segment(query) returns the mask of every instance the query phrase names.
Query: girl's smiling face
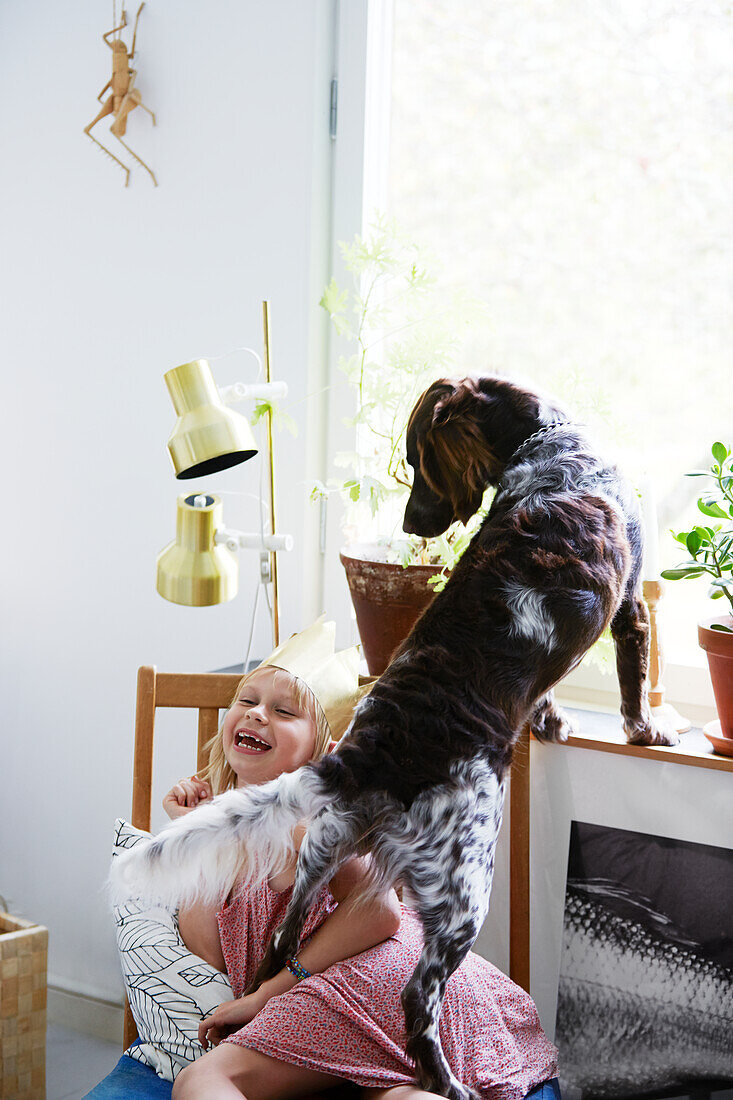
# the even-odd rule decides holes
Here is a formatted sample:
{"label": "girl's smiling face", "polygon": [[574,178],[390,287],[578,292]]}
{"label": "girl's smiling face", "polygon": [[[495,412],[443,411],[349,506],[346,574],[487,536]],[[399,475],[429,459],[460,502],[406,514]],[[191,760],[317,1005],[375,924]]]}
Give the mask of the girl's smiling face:
{"label": "girl's smiling face", "polygon": [[315,750],[316,724],[309,710],[299,703],[290,674],[269,666],[254,671],[239,691],[237,698],[225,716],[222,728],[222,746],[227,760],[237,777],[237,786],[263,783],[285,772],[292,772],[310,760]]}

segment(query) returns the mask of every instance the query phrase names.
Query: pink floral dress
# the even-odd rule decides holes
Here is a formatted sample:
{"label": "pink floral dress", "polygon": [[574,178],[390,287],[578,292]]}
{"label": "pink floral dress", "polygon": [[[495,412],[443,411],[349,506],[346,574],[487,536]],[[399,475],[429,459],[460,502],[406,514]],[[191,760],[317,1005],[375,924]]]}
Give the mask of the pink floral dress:
{"label": "pink floral dress", "polygon": [[[414,1083],[414,1066],[405,1053],[406,1033],[400,994],[416,965],[422,949],[422,929],[416,913],[403,905],[401,926],[396,935],[375,947],[300,982],[291,990],[270,1000],[254,1020],[225,1040],[260,1052],[279,1060],[340,1077],[361,1086],[384,1088]],[[542,1030],[532,998],[487,961],[471,952],[448,982],[440,1023],[441,1044],[455,1077],[489,1100],[519,1100],[537,1085],[557,1075],[557,1052]],[[240,893],[217,915],[223,952],[235,998],[244,994],[274,930],[283,918],[292,888],[276,894],[266,883]],[[302,942],[313,933],[336,905],[328,890],[323,890],[308,919]]]}

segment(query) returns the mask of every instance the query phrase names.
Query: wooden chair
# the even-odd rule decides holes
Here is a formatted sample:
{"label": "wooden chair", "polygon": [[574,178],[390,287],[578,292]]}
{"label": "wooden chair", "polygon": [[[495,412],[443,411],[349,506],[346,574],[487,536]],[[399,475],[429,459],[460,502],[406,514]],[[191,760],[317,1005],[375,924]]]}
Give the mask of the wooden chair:
{"label": "wooden chair", "polygon": [[[205,766],[204,746],[218,729],[220,710],[229,706],[242,675],[234,673],[188,674],[159,673],[154,666],[142,666],[138,671],[135,728],[132,807],[131,822],[137,828],[149,830],[151,821],[154,733],[156,711],[162,708],[180,708],[198,711],[196,772]],[[126,997],[124,1013],[123,1050],[137,1038],[137,1029]]]}
{"label": "wooden chair", "polygon": [[[229,706],[241,676],[236,673],[187,674],[159,673],[154,666],[143,666],[138,670],[133,777],[132,825],[149,831],[151,818],[154,732],[156,711],[161,708],[198,709],[197,772],[205,766],[204,746],[218,729],[220,710]],[[516,748],[510,788],[510,978],[529,992],[529,766],[528,735],[526,730]],[[125,999],[123,1050],[127,1048],[138,1035],[129,1004]]]}

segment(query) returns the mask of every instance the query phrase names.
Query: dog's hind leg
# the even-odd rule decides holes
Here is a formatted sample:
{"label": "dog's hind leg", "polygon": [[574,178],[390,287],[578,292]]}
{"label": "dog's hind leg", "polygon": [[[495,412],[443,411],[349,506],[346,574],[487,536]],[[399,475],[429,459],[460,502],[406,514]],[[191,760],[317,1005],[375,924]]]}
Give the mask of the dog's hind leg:
{"label": "dog's hind leg", "polygon": [[407,1053],[415,1061],[416,1075],[422,1088],[455,1100],[468,1100],[472,1092],[456,1079],[447,1062],[440,1043],[439,1022],[446,986],[451,974],[460,966],[473,944],[488,911],[495,847],[502,816],[503,788],[494,774],[490,772],[478,789],[459,791],[453,797],[435,797],[433,835],[421,837],[413,857],[403,871],[404,880],[414,895],[424,931],[424,948],[417,966],[402,994],[407,1030]]}
{"label": "dog's hind leg", "polygon": [[414,1060],[417,1081],[423,1090],[447,1097],[451,1100],[473,1100],[473,1093],[455,1078],[445,1058],[440,1041],[439,1023],[446,985],[451,973],[461,964],[478,934],[481,922],[469,920],[454,928],[447,928],[443,936],[426,936],[424,949],[417,967],[402,993],[402,1001],[407,1027],[406,1053]]}
{"label": "dog's hind leg", "polygon": [[621,711],[628,742],[632,744],[649,745],[673,745],[678,743],[678,735],[671,726],[663,728],[652,716],[649,706],[646,682],[649,657],[649,618],[646,605],[640,596],[627,593],[611,622],[611,631],[615,646],[617,670],[621,697]]}
{"label": "dog's hind leg", "polygon": [[332,805],[322,810],[310,824],[299,851],[293,892],[282,922],[275,932],[248,991],[253,991],[263,982],[281,970],[286,960],[297,953],[304,924],[320,890],[332,879],[341,864],[356,851],[358,836],[363,830],[356,813],[351,809],[345,810]]}
{"label": "dog's hind leg", "polygon": [[566,742],[567,737],[575,733],[575,729],[570,719],[556,704],[553,691],[551,690],[539,699],[529,721],[530,731],[537,740],[549,742]]}

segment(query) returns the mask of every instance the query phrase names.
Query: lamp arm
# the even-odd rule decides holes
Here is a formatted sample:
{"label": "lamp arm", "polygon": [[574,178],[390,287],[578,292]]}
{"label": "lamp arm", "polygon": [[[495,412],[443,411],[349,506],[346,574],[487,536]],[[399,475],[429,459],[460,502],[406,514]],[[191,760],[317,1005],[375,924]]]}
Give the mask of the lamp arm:
{"label": "lamp arm", "polygon": [[262,551],[289,551],[293,549],[294,543],[293,536],[289,534],[273,534],[247,533],[224,527],[216,529],[214,537],[215,544],[225,544],[229,550],[234,552],[239,549],[256,549]]}
{"label": "lamp arm", "polygon": [[219,388],[219,394],[224,404],[232,404],[244,400],[258,399],[273,400],[281,400],[286,398],[288,394],[288,384],[282,380],[277,382],[246,383],[238,382],[228,386]]}

